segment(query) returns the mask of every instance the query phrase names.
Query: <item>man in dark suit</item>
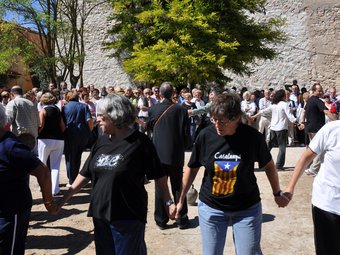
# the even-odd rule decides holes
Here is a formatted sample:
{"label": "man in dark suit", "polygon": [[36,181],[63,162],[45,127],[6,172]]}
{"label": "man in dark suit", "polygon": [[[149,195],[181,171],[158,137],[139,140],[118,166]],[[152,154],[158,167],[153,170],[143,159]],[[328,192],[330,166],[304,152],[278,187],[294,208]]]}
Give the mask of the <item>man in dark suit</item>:
{"label": "man in dark suit", "polygon": [[[163,168],[170,179],[170,181],[173,197],[177,203],[180,192],[184,164],[185,150],[185,144],[187,132],[186,126],[188,121],[188,115],[186,110],[181,105],[175,104],[172,100],[174,90],[172,86],[169,82],[163,82],[160,88],[160,95],[162,99],[161,103],[155,105],[150,108],[149,119],[146,124],[148,129],[153,129],[153,142],[155,146]],[[169,220],[166,212],[165,207],[171,205],[172,201],[168,201],[166,204],[162,201],[160,192],[156,189],[155,196],[155,209],[154,216],[157,226],[161,229],[165,229]],[[184,229],[188,227],[187,205],[185,201],[185,206],[181,212],[181,218],[177,220],[177,224],[180,229]]]}

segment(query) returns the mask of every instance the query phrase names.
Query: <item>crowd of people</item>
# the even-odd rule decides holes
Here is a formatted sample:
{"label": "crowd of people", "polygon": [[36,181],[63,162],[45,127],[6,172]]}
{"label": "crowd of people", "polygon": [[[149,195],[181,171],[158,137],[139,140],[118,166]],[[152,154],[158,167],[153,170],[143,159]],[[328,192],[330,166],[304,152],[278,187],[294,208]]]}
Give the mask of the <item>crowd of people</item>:
{"label": "crowd of people", "polygon": [[[92,183],[92,196],[88,215],[94,218],[96,254],[147,254],[144,240],[147,206],[147,196],[144,184],[150,180],[155,180],[155,200],[154,219],[158,227],[163,230],[167,229],[169,220],[174,220],[180,230],[189,227],[186,196],[201,166],[206,169],[199,196],[198,210],[203,254],[223,254],[228,223],[232,222],[236,254],[262,254],[260,246],[262,205],[254,172],[255,161],[265,170],[273,192],[274,199],[279,207],[286,207],[292,198],[295,185],[302,172],[315,176],[315,191],[313,195],[313,216],[316,234],[315,241],[318,254],[332,254],[323,253],[340,234],[335,227],[331,229],[335,239],[329,239],[330,245],[324,245],[325,240],[320,236],[335,222],[339,226],[339,207],[326,204],[321,200],[328,199],[336,201],[337,197],[324,197],[319,193],[324,185],[330,186],[326,171],[337,177],[336,169],[324,167],[339,160],[330,156],[325,164],[324,153],[330,148],[339,150],[336,144],[324,141],[326,134],[336,138],[337,133],[327,132],[333,127],[338,127],[339,121],[331,122],[339,118],[340,100],[334,87],[330,87],[325,95],[321,85],[317,82],[309,89],[299,88],[295,79],[291,86],[279,90],[270,89],[250,91],[246,88],[238,90],[234,87],[227,90],[213,85],[207,92],[199,88],[183,88],[179,91],[169,82],[150,88],[140,86],[135,89],[129,86],[124,88],[86,86],[79,89],[68,88],[66,82],[61,82],[58,87],[51,83],[44,89],[34,88],[24,94],[21,86],[14,86],[9,90],[2,90],[0,95],[1,105],[0,149],[20,154],[27,164],[20,176],[16,174],[14,179],[22,184],[25,180],[25,197],[30,193],[26,176],[30,173],[38,177],[46,208],[56,214],[64,204],[88,182]],[[29,200],[26,207],[7,213],[6,198],[1,195],[0,228],[6,234],[0,234],[0,249],[10,249],[8,243],[18,238],[21,252],[28,226]],[[292,179],[285,192],[281,192],[277,170],[284,169],[286,146],[308,145],[306,152],[296,167]],[[59,171],[63,153],[65,157],[69,191],[62,195],[59,186]],[[13,215],[23,211],[26,215],[22,222],[23,233],[17,237],[11,235],[15,229],[6,226],[13,223]],[[20,163],[13,168],[12,158],[5,158],[0,174],[7,177],[9,169],[24,168]],[[82,152],[87,149],[92,150],[84,166],[80,169]],[[280,149],[275,163],[269,152],[275,145]],[[188,166],[184,167],[184,154],[186,150],[192,151]],[[325,227],[320,226],[320,220],[326,221],[330,214],[334,216]],[[121,233],[130,233],[122,239]],[[8,179],[0,178],[1,183]],[[48,177],[48,183],[42,183]],[[167,184],[169,178],[170,190]]]}

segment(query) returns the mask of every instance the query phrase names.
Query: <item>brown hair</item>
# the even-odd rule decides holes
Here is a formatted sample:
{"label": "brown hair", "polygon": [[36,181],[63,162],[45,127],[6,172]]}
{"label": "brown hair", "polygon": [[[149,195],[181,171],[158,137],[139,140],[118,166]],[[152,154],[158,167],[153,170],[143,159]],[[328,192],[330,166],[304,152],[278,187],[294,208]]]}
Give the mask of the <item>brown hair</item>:
{"label": "brown hair", "polygon": [[215,97],[212,102],[211,110],[210,111],[210,115],[213,117],[222,114],[228,119],[231,120],[235,119],[242,115],[241,106],[241,101],[240,96],[239,96],[235,94],[229,94],[225,93],[227,94],[220,94]]}

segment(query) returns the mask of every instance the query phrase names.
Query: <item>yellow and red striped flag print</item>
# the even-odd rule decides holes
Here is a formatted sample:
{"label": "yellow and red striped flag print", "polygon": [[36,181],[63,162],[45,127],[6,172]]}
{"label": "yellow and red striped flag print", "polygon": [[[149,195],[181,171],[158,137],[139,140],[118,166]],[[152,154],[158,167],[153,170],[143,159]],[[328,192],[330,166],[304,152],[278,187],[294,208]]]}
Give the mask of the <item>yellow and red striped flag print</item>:
{"label": "yellow and red striped flag print", "polygon": [[226,195],[232,193],[234,190],[234,186],[236,182],[237,176],[237,169],[240,162],[238,161],[215,161],[214,164],[214,168],[215,176],[213,177],[213,181],[212,194],[217,196],[222,195]]}

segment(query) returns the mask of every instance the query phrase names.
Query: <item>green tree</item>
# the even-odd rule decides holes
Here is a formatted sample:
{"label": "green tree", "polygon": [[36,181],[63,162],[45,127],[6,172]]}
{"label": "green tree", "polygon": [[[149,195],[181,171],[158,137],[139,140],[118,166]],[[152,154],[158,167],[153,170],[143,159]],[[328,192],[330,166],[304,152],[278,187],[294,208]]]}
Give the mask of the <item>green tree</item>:
{"label": "green tree", "polygon": [[4,22],[0,22],[0,35],[1,33],[0,42],[0,74],[5,74],[14,63],[16,59],[20,52],[20,51],[19,47],[15,46],[14,41],[17,41],[17,37],[14,33],[13,25],[9,23]]}
{"label": "green tree", "polygon": [[72,87],[75,87],[80,79],[81,87],[83,82],[82,78],[85,55],[84,30],[86,20],[90,13],[99,5],[105,3],[105,1],[87,0],[38,0],[34,1],[26,0],[0,0],[0,9],[6,10],[14,13],[22,17],[20,25],[27,26],[36,31],[39,35],[39,41],[36,46],[42,51],[36,56],[34,66],[31,67],[34,72],[41,74],[41,67],[49,79],[49,80],[56,84],[61,80],[69,79]]}
{"label": "green tree", "polygon": [[0,75],[4,78],[12,66],[20,62],[26,63],[30,62],[33,58],[34,50],[31,44],[26,39],[23,35],[21,30],[14,24],[10,22],[1,21],[1,16],[0,19]]}
{"label": "green tree", "polygon": [[[9,12],[17,15],[22,18],[18,23],[23,26],[30,27],[39,34],[39,41],[34,43],[37,48],[41,51],[40,54],[37,54],[35,63],[40,65],[48,79],[53,82],[57,81],[56,72],[55,41],[56,41],[56,17],[57,1],[50,0],[44,1],[40,0],[36,1],[18,0],[0,0],[0,7]],[[33,69],[37,67],[38,66],[34,66]]]}
{"label": "green tree", "polygon": [[256,19],[254,14],[261,14],[265,17],[264,0],[216,0],[212,1],[200,0],[175,0],[171,1],[149,0],[130,1],[126,0],[114,0],[112,4],[114,11],[112,18],[116,21],[109,33],[114,39],[105,46],[116,50],[113,56],[121,60],[124,69],[131,75],[133,79],[140,82],[159,83],[166,80],[172,81],[176,84],[189,84],[214,82],[226,82],[230,80],[225,74],[225,70],[231,71],[236,74],[249,75],[250,71],[249,64],[255,63],[257,59],[273,59],[276,54],[274,47],[278,43],[282,43],[285,39],[285,35],[280,29],[284,22],[276,18]]}

